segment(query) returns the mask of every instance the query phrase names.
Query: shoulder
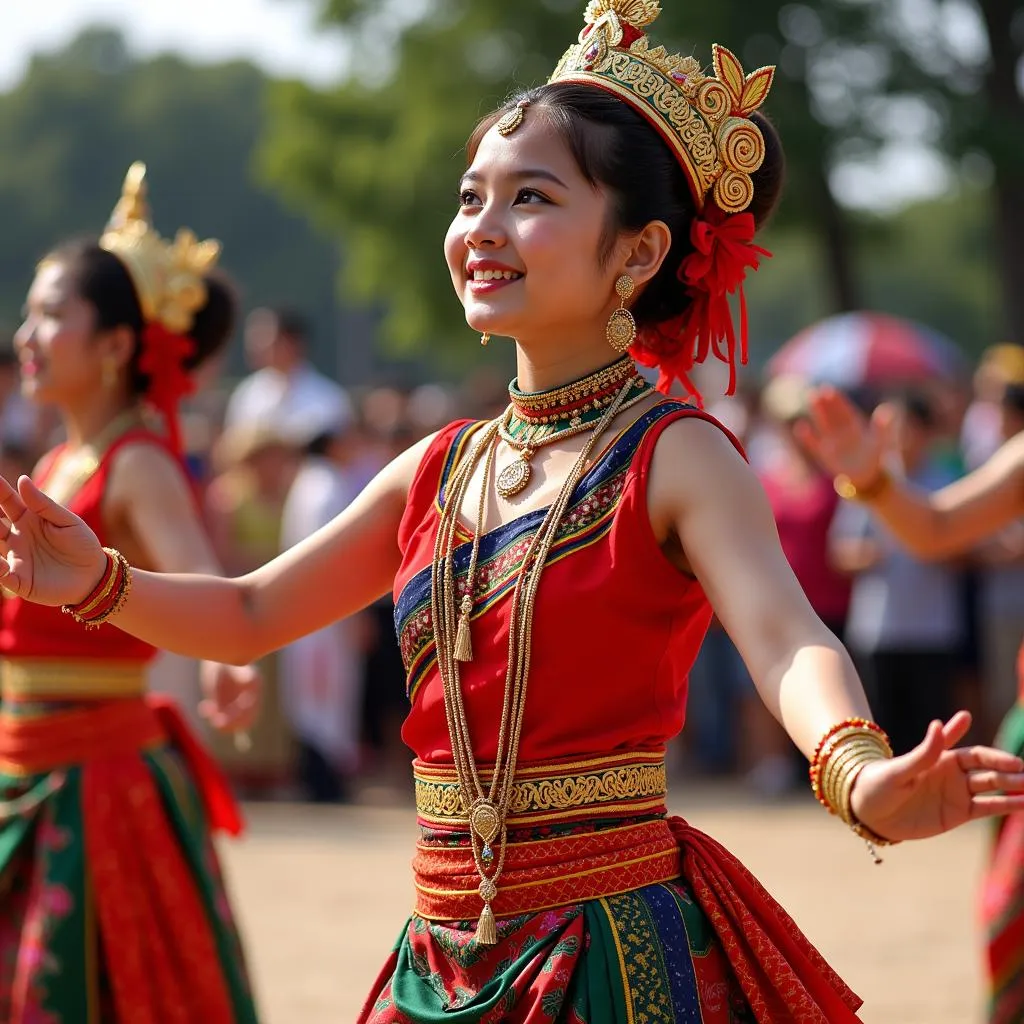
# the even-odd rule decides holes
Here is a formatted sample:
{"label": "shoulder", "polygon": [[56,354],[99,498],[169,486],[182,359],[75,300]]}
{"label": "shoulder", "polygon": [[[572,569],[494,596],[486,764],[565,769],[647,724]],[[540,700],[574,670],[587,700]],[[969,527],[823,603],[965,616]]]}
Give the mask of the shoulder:
{"label": "shoulder", "polygon": [[655,458],[666,459],[685,459],[690,465],[714,462],[747,466],[740,442],[722,423],[709,414],[682,403],[671,403],[677,407],[666,412],[663,426],[656,439]]}
{"label": "shoulder", "polygon": [[170,492],[177,492],[187,497],[190,485],[184,468],[181,463],[170,451],[162,440],[155,436],[149,437],[141,436],[124,443],[111,455],[108,473],[107,493],[113,499],[132,499],[153,497],[157,495],[164,497]]}

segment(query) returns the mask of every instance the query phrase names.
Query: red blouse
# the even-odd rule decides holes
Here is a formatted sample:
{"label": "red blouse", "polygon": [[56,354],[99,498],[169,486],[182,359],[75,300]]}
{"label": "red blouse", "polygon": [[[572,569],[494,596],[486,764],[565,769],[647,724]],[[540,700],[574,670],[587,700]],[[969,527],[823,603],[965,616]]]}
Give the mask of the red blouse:
{"label": "red blouse", "polygon": [[[58,608],[42,606],[15,598],[5,598],[0,605],[0,656],[15,658],[71,659],[146,662],[156,654],[155,648],[110,625],[91,631]],[[126,445],[136,443],[153,444],[169,452],[168,444],[158,435],[144,429],[124,433],[106,450],[97,468],[67,504],[106,544],[102,505],[114,456]],[[42,486],[58,460],[59,447],[45,459],[35,481]]]}
{"label": "red blouse", "polygon": [[[675,569],[662,553],[652,530],[647,507],[648,472],[657,439],[671,422],[688,417],[718,422],[690,406],[663,400],[619,435],[578,485],[543,574],[534,613],[532,655],[520,755],[524,762],[542,762],[630,750],[658,749],[679,732],[684,723],[688,675],[710,621],[711,609],[699,582]],[[433,642],[430,597],[432,556],[448,478],[459,456],[464,454],[475,424],[462,421],[442,430],[418,467],[399,532],[402,563],[395,582],[396,622],[411,704],[402,737],[422,761],[449,765],[452,759]],[[506,671],[510,597],[523,554],[546,509],[522,515],[481,538],[472,637],[475,659],[460,670],[475,755],[483,763],[494,762]],[[465,576],[471,545],[465,542],[454,551],[456,574]]]}

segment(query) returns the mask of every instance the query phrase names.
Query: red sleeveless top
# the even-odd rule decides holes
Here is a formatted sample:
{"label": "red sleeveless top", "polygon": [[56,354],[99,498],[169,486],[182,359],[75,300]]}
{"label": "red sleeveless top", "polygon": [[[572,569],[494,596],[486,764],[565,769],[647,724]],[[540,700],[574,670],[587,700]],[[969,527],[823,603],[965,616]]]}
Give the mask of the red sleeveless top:
{"label": "red sleeveless top", "polygon": [[[678,571],[664,556],[651,528],[647,504],[648,473],[656,442],[668,424],[685,417],[704,419],[726,430],[710,416],[678,401],[663,401],[644,414],[614,440],[578,485],[543,573],[535,606],[531,663],[520,753],[521,762],[538,762],[661,748],[684,726],[688,675],[710,622],[711,610],[700,583]],[[411,709],[403,728],[403,739],[423,762],[450,765],[452,758],[432,634],[431,563],[448,477],[468,446],[476,424],[462,421],[443,429],[423,457],[412,486],[398,536],[403,559],[394,588],[396,626],[406,671]],[[547,510],[526,513],[481,538],[472,632],[474,660],[460,668],[475,757],[482,763],[494,762],[506,674],[510,598],[524,552]],[[471,544],[457,546],[454,556],[457,577],[466,575]]]}
{"label": "red sleeveless top", "polygon": [[[89,630],[59,609],[35,604],[16,598],[4,598],[0,607],[0,656],[12,658],[31,658],[147,662],[156,654],[155,648],[108,624],[97,630]],[[170,447],[162,437],[143,428],[125,432],[112,443],[102,456],[96,470],[84,483],[68,503],[68,508],[82,518],[104,544],[108,543],[102,511],[103,499],[114,457],[124,446],[134,443],[153,444],[171,453]],[[57,448],[46,458],[36,475],[36,483],[42,486],[57,462],[61,449]]]}

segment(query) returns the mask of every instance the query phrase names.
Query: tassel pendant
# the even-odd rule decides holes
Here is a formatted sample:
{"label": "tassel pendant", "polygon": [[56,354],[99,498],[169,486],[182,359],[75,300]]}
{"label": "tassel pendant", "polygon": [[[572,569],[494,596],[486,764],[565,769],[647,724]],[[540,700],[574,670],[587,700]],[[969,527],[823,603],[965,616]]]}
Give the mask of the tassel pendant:
{"label": "tassel pendant", "polygon": [[470,618],[473,604],[472,599],[468,594],[462,599],[455,643],[454,656],[457,661],[465,663],[473,660],[470,625]]}
{"label": "tassel pendant", "polygon": [[479,945],[488,946],[494,946],[497,942],[497,935],[496,922],[490,904],[485,903],[478,922],[475,940]]}

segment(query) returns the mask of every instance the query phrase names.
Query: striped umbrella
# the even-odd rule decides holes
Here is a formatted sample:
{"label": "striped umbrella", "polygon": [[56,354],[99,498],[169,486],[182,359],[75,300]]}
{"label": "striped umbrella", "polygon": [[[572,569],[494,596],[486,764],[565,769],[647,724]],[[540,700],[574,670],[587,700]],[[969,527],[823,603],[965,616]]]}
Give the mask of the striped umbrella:
{"label": "striped umbrella", "polygon": [[965,371],[966,364],[963,354],[953,342],[933,329],[915,322],[876,312],[855,312],[833,316],[803,330],[783,346],[769,362],[767,367],[769,376],[796,375],[816,384],[827,383],[845,389],[854,389],[881,384],[920,381],[936,377],[954,377]]}

